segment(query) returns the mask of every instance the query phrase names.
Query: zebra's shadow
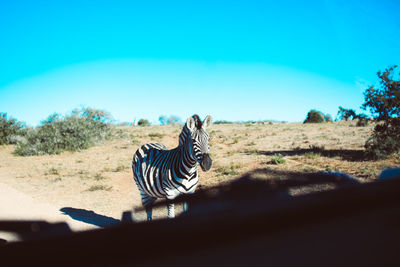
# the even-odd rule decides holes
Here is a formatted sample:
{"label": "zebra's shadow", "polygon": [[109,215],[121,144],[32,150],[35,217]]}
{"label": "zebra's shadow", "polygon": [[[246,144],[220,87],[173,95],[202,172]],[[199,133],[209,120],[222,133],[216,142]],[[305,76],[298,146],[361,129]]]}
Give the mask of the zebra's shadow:
{"label": "zebra's shadow", "polygon": [[83,209],[78,209],[69,207],[65,207],[60,209],[61,212],[66,215],[70,216],[72,219],[90,224],[101,227],[104,227],[102,228],[113,226],[122,222],[120,220],[110,217],[98,214],[92,211],[90,211]]}

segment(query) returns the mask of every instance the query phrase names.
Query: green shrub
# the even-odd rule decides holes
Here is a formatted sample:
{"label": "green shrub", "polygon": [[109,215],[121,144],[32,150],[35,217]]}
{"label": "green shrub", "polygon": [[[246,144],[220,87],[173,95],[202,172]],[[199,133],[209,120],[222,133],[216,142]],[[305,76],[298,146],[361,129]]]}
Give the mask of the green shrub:
{"label": "green shrub", "polygon": [[138,121],[138,125],[141,126],[149,126],[150,124],[150,122],[146,119],[141,119]]}
{"label": "green shrub", "polygon": [[17,142],[25,133],[24,124],[11,117],[7,119],[7,113],[1,113],[0,111],[0,145],[11,144],[13,144]]}
{"label": "green shrub", "polygon": [[314,110],[309,111],[307,115],[307,117],[304,122],[305,123],[323,123],[324,121],[324,114],[319,111],[312,109]]}
{"label": "green shrub", "polygon": [[358,118],[358,120],[356,126],[359,127],[364,127],[368,125],[369,118],[364,114],[361,114],[357,116]]}
{"label": "green shrub", "polygon": [[400,151],[400,120],[394,117],[393,122],[387,123],[381,123],[375,126],[374,132],[365,143],[366,154],[369,158],[376,159],[383,159],[387,157],[392,154]]}
{"label": "green shrub", "polygon": [[92,109],[85,109],[81,110],[74,110],[71,115],[64,117],[58,114],[51,115],[36,128],[27,131],[24,139],[16,143],[15,154],[23,156],[50,154],[58,154],[64,151],[77,151],[91,147],[101,141],[111,137],[110,115],[105,112]]}
{"label": "green shrub", "polygon": [[274,154],[271,158],[271,159],[270,163],[273,164],[277,165],[285,163],[286,161],[282,155],[280,154]]}

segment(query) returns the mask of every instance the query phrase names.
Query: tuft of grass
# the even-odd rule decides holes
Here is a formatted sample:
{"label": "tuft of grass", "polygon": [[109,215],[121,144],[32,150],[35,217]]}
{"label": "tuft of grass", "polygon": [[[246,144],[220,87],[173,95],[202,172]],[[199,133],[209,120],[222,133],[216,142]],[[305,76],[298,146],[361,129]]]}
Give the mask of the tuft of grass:
{"label": "tuft of grass", "polygon": [[114,170],[114,172],[120,172],[125,170],[125,166],[123,164],[119,164]]}
{"label": "tuft of grass", "polygon": [[80,175],[78,176],[81,178],[89,178],[89,172],[85,170],[80,170],[76,173]]}
{"label": "tuft of grass", "polygon": [[239,174],[238,170],[242,168],[243,166],[240,164],[236,163],[232,163],[228,166],[221,166],[217,168],[216,167],[217,176],[234,176]]}
{"label": "tuft of grass", "polygon": [[229,151],[227,151],[226,155],[229,156],[233,156],[235,153],[235,151],[231,150]]}
{"label": "tuft of grass", "polygon": [[309,147],[312,152],[319,153],[323,152],[325,150],[325,146],[321,145],[322,146],[314,145],[310,145]]}
{"label": "tuft of grass", "polygon": [[312,152],[308,152],[304,154],[305,158],[310,159],[316,159],[320,157],[321,155],[320,153]]}
{"label": "tuft of grass", "polygon": [[53,167],[52,167],[44,174],[47,175],[59,175],[60,173],[58,169]]}
{"label": "tuft of grass", "polygon": [[217,137],[221,140],[219,140],[220,143],[224,143],[229,139],[224,135],[220,135]]}
{"label": "tuft of grass", "polygon": [[271,158],[270,163],[273,164],[277,165],[285,163],[286,161],[283,156],[284,155],[278,154],[274,154]]}
{"label": "tuft of grass", "polygon": [[58,177],[54,179],[50,182],[57,182],[62,181],[62,178],[60,177]]}
{"label": "tuft of grass", "polygon": [[108,167],[104,167],[106,168],[103,168],[103,172],[111,172],[112,170],[112,169]]}
{"label": "tuft of grass", "polygon": [[232,144],[236,144],[240,141],[239,140],[238,138],[234,138],[234,141],[233,139]]}
{"label": "tuft of grass", "polygon": [[130,134],[131,144],[135,145],[139,145],[140,143],[140,141],[136,139],[136,137],[132,134]]}
{"label": "tuft of grass", "polygon": [[256,155],[260,153],[260,151],[258,149],[254,148],[252,149],[247,149],[246,148],[245,153],[251,155]]}
{"label": "tuft of grass", "polygon": [[111,134],[114,139],[122,139],[120,140],[128,139],[128,134],[122,129],[113,129],[112,134]]}
{"label": "tuft of grass", "polygon": [[317,169],[315,167],[311,166],[305,166],[303,170],[305,172],[315,172]]}
{"label": "tuft of grass", "polygon": [[94,177],[95,180],[98,181],[107,179],[107,177],[103,176],[102,173],[96,173]]}
{"label": "tuft of grass", "polygon": [[148,136],[153,139],[154,138],[161,138],[165,136],[165,134],[159,133],[149,133]]}
{"label": "tuft of grass", "polygon": [[86,190],[85,191],[93,192],[94,191],[102,191],[100,190],[106,191],[110,191],[112,190],[112,186],[102,185],[94,185],[90,187]]}
{"label": "tuft of grass", "polygon": [[247,143],[246,146],[252,146],[256,145],[254,141]]}

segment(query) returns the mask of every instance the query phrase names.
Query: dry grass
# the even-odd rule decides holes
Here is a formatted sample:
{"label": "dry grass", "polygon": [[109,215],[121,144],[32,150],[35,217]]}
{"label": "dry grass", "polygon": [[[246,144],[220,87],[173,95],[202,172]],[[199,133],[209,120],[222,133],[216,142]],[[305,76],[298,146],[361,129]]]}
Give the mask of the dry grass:
{"label": "dry grass", "polygon": [[[225,124],[213,125],[209,131],[211,138],[211,153],[214,164],[212,169],[206,173],[199,170],[200,186],[206,187],[228,182],[246,172],[259,168],[265,169],[267,173],[266,178],[279,176],[289,172],[338,171],[345,172],[363,181],[375,179],[384,168],[400,165],[400,154],[382,161],[363,161],[361,156],[364,142],[372,132],[372,125],[365,127],[355,127],[354,122],[336,122],[324,124],[281,123],[267,124]],[[94,210],[98,213],[118,218],[124,210],[131,209],[133,204],[140,207],[140,197],[133,180],[130,167],[133,154],[141,144],[156,142],[163,144],[168,148],[175,148],[178,143],[178,137],[181,127],[177,126],[151,126],[147,127],[121,127],[117,138],[106,144],[75,153],[66,152],[59,155],[17,157],[12,154],[13,146],[0,146],[0,175],[1,181],[39,200],[59,206],[80,208]]]}

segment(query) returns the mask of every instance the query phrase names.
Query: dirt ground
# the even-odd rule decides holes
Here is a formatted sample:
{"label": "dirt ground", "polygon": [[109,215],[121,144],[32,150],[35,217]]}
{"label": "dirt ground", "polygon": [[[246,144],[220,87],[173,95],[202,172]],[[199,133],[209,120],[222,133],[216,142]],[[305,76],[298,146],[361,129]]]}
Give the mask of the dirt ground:
{"label": "dirt ground", "polygon": [[[90,217],[103,222],[120,220],[122,212],[134,209],[133,216],[134,220],[145,220],[145,212],[136,210],[140,205],[140,197],[132,176],[131,165],[132,155],[140,145],[151,142],[161,143],[170,148],[176,147],[182,126],[155,126],[137,127],[119,127],[113,140],[81,152],[67,152],[57,155],[22,157],[13,155],[13,146],[0,146],[0,184],[23,195],[39,204],[51,206],[52,213],[58,212],[64,216],[96,226],[103,225],[84,218]],[[340,171],[345,172],[364,182],[375,179],[383,169],[400,165],[400,155],[395,155],[384,161],[365,161],[360,157],[365,141],[372,132],[373,126],[356,127],[354,122],[336,122],[321,124],[284,123],[246,124],[213,124],[208,131],[211,137],[211,155],[214,163],[211,171],[205,173],[199,170],[200,187],[206,187],[228,182],[245,173],[254,169],[263,169],[269,178],[291,172]],[[17,201],[30,201],[18,199],[0,204],[0,209],[5,214],[10,214],[9,219],[28,219],[33,216],[25,213]],[[155,219],[166,216],[166,207],[155,211],[153,215]],[[177,207],[177,213],[181,212],[181,207]],[[6,195],[6,188],[1,194]],[[40,218],[47,219],[46,214]],[[273,160],[279,158],[279,163]]]}

